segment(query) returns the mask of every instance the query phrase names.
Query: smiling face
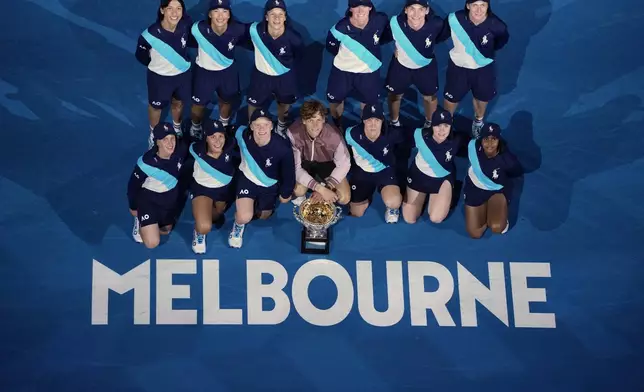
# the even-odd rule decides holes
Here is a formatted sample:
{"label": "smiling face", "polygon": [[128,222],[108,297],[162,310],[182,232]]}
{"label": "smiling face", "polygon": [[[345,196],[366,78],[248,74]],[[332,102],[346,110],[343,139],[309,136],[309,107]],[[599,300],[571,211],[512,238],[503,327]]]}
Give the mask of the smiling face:
{"label": "smiling face", "polygon": [[382,126],[383,121],[378,118],[370,118],[364,121],[364,128],[365,134],[368,139],[373,142],[379,138],[381,134]]}
{"label": "smiling face", "polygon": [[208,146],[208,151],[212,153],[218,153],[222,152],[225,142],[225,134],[221,132],[216,132],[206,138],[206,142]]}
{"label": "smiling face", "polygon": [[325,124],[325,118],[317,112],[313,117],[309,118],[310,119],[303,120],[303,125],[304,123],[308,136],[314,139],[319,136]]}
{"label": "smiling face", "polygon": [[160,156],[168,157],[172,155],[175,149],[176,143],[176,136],[171,134],[166,136],[162,139],[156,141],[156,142]]}
{"label": "smiling face", "polygon": [[498,151],[499,144],[499,140],[497,137],[493,136],[489,136],[482,139],[482,146],[485,153],[488,157],[492,157],[496,155],[497,155]]}
{"label": "smiling face", "polygon": [[276,30],[280,30],[284,28],[286,20],[286,15],[285,11],[280,8],[272,8],[266,15],[266,20],[271,28]]}
{"label": "smiling face", "polygon": [[218,8],[210,11],[209,14],[213,27],[217,29],[222,29],[226,28],[230,19],[230,11],[222,8]]}
{"label": "smiling face", "polygon": [[405,13],[407,16],[407,21],[410,27],[415,30],[419,29],[424,25],[426,16],[429,12],[429,8],[416,4],[410,6],[405,8]]}
{"label": "smiling face", "polygon": [[174,28],[179,22],[182,17],[183,13],[183,8],[178,0],[173,0],[169,2],[167,7],[159,9],[163,17],[163,22]]}
{"label": "smiling face", "polygon": [[357,27],[364,27],[369,21],[369,15],[372,8],[368,6],[359,6],[357,7],[350,8],[351,15],[350,20],[353,25]]}
{"label": "smiling face", "polygon": [[441,124],[439,125],[431,127],[433,128],[433,139],[439,144],[445,141],[449,135],[451,130],[451,125],[449,124]]}
{"label": "smiling face", "polygon": [[253,122],[250,127],[253,132],[253,137],[256,143],[261,146],[267,144],[270,142],[273,125],[272,121],[264,117],[260,117]]}
{"label": "smiling face", "polygon": [[473,23],[478,24],[483,22],[487,17],[489,5],[486,1],[477,1],[473,3],[467,4],[467,8],[469,11],[469,18]]}

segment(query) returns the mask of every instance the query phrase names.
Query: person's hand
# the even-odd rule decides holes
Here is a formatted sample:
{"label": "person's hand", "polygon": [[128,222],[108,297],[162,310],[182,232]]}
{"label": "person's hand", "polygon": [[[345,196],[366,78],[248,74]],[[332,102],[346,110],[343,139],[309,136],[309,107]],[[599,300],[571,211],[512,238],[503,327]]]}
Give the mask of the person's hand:
{"label": "person's hand", "polygon": [[130,209],[130,211],[129,209],[131,215],[135,217],[137,217],[137,211],[135,210]]}
{"label": "person's hand", "polygon": [[280,196],[279,195],[279,199],[282,204],[288,203],[291,199],[291,197],[285,198],[284,198]]}
{"label": "person's hand", "polygon": [[338,197],[336,193],[332,190],[325,187],[320,186],[314,194],[317,193],[321,196],[324,201],[334,203],[338,200]]}

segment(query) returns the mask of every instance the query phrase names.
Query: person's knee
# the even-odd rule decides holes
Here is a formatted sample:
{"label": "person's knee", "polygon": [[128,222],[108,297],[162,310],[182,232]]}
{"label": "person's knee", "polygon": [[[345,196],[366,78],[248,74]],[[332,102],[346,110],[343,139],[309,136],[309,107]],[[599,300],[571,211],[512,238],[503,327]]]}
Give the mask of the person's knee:
{"label": "person's knee", "polygon": [[505,229],[507,225],[507,221],[502,221],[504,222],[499,221],[489,222],[489,227],[492,232],[496,234],[501,234]]}
{"label": "person's knee", "polygon": [[159,246],[160,242],[160,238],[157,236],[142,236],[143,243],[147,249],[153,249]]}
{"label": "person's knee", "polygon": [[437,99],[436,95],[433,95],[429,96],[423,96],[423,100],[426,102],[431,103],[437,100]]}
{"label": "person's knee", "polygon": [[402,212],[403,219],[406,223],[410,224],[414,224],[416,223],[418,218],[414,212],[411,208],[406,208],[403,205]]}
{"label": "person's knee", "polygon": [[402,203],[402,195],[399,193],[391,193],[393,194],[388,194],[384,199],[383,197],[383,201],[386,206],[391,209],[399,209]]}
{"label": "person's knee", "polygon": [[201,234],[205,235],[209,233],[211,231],[212,227],[212,223],[209,221],[197,221],[196,224],[196,231]]}
{"label": "person's knee", "polygon": [[483,235],[484,233],[484,229],[480,228],[476,229],[478,228],[467,227],[467,231],[469,235],[472,239],[480,239]]}
{"label": "person's knee", "polygon": [[254,211],[250,210],[237,209],[236,213],[235,214],[235,219],[238,224],[246,224],[250,222],[253,218],[253,212]]}
{"label": "person's knee", "polygon": [[439,224],[443,222],[445,219],[447,214],[442,211],[439,212],[433,211],[429,213],[429,218],[431,222],[435,224]]}
{"label": "person's knee", "polygon": [[350,192],[345,192],[339,191],[338,194],[338,198],[337,203],[340,205],[347,205],[350,201]]}

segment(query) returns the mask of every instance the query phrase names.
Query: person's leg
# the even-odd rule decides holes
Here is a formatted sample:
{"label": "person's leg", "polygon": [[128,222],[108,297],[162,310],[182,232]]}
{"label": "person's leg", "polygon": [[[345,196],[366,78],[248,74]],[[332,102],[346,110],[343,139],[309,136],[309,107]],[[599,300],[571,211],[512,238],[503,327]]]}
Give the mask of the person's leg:
{"label": "person's leg", "polygon": [[487,225],[491,231],[497,234],[504,233],[509,225],[508,218],[508,203],[504,194],[502,193],[496,193],[488,200]]}
{"label": "person's leg", "polygon": [[340,205],[346,205],[350,202],[351,196],[351,188],[347,179],[345,178],[335,187],[336,194],[338,195],[338,199],[337,203]]}
{"label": "person's leg", "polygon": [[478,239],[482,237],[487,228],[487,202],[479,206],[465,206],[465,211],[466,229],[471,238]]}
{"label": "person's leg", "polygon": [[354,177],[351,181],[350,215],[354,217],[362,217],[366,211],[369,205],[369,199],[373,194],[377,187],[375,183],[366,179],[359,180]]}
{"label": "person's leg", "polygon": [[456,111],[459,103],[470,89],[467,70],[457,66],[450,59],[448,62],[448,67],[446,75],[446,82],[444,94],[444,100],[443,107],[453,115]]}
{"label": "person's leg", "polygon": [[416,223],[421,214],[423,205],[425,201],[427,195],[425,193],[419,192],[408,187],[407,186],[405,200],[402,207],[402,213],[404,221],[409,224],[413,224]]}
{"label": "person's leg", "polygon": [[387,185],[382,188],[381,193],[382,198],[385,205],[387,207],[385,215],[385,221],[388,223],[395,223],[398,221],[400,213],[400,209],[402,202],[402,197],[400,189],[398,185]]}
{"label": "person's leg", "polygon": [[353,87],[352,86],[352,75],[346,72],[341,71],[332,65],[332,67],[327,84],[327,100],[329,103],[330,113],[335,125],[342,129],[342,117],[344,110],[344,102],[347,96]]}
{"label": "person's leg", "polygon": [[493,100],[497,93],[496,88],[496,82],[495,67],[493,63],[485,67],[470,71],[473,100],[473,105],[475,117],[472,127],[472,133],[473,137],[478,137],[483,126],[487,107],[489,102]]}
{"label": "person's leg", "polygon": [[429,199],[428,212],[430,221],[437,224],[442,222],[448,215],[452,199],[452,185],[450,181],[444,180],[440,187],[438,193],[431,194]]}

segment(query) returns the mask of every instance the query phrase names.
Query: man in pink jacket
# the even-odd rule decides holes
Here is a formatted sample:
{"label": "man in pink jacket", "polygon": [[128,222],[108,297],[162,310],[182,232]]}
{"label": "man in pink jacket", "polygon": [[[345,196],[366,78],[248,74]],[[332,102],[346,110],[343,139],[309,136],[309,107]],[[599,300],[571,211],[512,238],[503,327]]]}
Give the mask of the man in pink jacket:
{"label": "man in pink jacket", "polygon": [[323,200],[345,205],[350,201],[350,186],[346,178],[351,164],[349,152],[340,131],[333,125],[326,122],[327,109],[320,101],[310,100],[304,102],[300,110],[300,117],[289,128],[287,133],[292,145],[295,159],[296,181],[293,203],[298,205],[304,200],[309,189],[313,191],[312,200]]}

